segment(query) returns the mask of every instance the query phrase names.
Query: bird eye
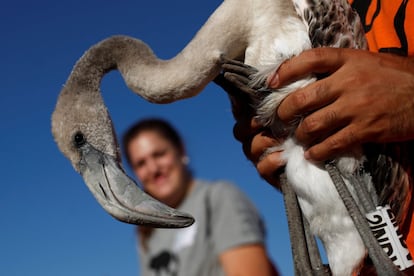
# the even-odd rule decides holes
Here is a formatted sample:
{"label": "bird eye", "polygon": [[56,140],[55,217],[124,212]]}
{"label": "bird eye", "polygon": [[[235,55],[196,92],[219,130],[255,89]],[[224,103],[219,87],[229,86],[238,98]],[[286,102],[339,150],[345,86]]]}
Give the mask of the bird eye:
{"label": "bird eye", "polygon": [[81,132],[77,132],[74,136],[74,143],[76,147],[80,147],[86,143],[86,140],[84,136]]}

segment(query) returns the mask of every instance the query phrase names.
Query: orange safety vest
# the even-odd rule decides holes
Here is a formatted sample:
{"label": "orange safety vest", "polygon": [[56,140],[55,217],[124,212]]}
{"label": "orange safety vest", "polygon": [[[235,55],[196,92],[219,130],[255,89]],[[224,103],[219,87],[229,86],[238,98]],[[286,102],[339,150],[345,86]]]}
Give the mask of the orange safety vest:
{"label": "orange safety vest", "polygon": [[[369,50],[375,52],[391,53],[406,56],[414,56],[414,1],[404,0],[349,0],[352,6],[359,14],[362,21],[368,42]],[[412,256],[414,256],[414,196],[411,201],[409,213],[406,221],[401,224],[402,232],[406,239],[407,246]]]}
{"label": "orange safety vest", "polygon": [[379,52],[387,52],[397,54],[404,56],[410,56],[414,55],[414,1],[404,0],[349,0],[353,8],[357,10],[363,23],[370,51]]}

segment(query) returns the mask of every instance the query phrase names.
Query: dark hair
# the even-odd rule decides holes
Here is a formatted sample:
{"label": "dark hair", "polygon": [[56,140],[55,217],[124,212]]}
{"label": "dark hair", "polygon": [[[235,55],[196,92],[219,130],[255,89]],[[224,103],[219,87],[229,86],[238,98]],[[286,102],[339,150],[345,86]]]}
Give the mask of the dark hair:
{"label": "dark hair", "polygon": [[123,137],[123,141],[122,145],[124,153],[128,163],[131,164],[130,157],[128,151],[128,146],[133,139],[141,133],[145,131],[152,131],[156,132],[164,138],[169,141],[182,152],[184,151],[184,147],[183,142],[181,137],[174,127],[170,123],[165,120],[158,118],[149,118],[137,122],[133,125],[124,133]]}

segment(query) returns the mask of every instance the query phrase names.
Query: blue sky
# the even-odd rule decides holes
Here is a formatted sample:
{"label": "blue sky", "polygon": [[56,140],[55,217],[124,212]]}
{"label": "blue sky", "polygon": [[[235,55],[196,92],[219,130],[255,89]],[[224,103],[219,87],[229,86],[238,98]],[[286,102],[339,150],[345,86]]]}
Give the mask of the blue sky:
{"label": "blue sky", "polygon": [[[201,1],[130,0],[118,1],[101,0],[41,1],[10,1],[0,9],[0,17],[2,64],[0,71],[0,120],[2,129],[0,137],[1,152],[0,233],[0,275],[16,276],[39,275],[86,275],[91,276],[139,275],[134,227],[115,220],[100,207],[70,163],[59,151],[53,140],[50,130],[50,117],[61,88],[78,58],[91,46],[104,38],[118,34],[125,34],[144,40],[161,59],[173,58],[187,44],[209,16],[221,2],[217,0]],[[268,231],[268,251],[283,275],[293,275],[292,264],[287,226],[281,194],[261,180],[242,153],[241,146],[232,136],[233,121],[227,96],[216,84],[211,84],[197,97],[167,105],[149,104],[128,90],[117,72],[112,72],[103,79],[102,87],[104,98],[112,117],[119,138],[131,123],[138,119],[149,116],[161,116],[171,121],[179,130],[186,141],[193,171],[197,177],[211,180],[226,179],[236,183],[253,201],[265,219]]]}

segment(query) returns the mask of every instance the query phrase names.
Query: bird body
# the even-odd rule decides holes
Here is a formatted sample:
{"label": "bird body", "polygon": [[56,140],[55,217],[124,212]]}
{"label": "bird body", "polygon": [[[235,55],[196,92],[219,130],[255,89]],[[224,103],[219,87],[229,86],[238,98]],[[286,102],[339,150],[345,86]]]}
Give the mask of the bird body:
{"label": "bird body", "polygon": [[[329,265],[333,275],[350,275],[359,268],[366,253],[365,247],[357,229],[354,224],[334,185],[330,176],[322,164],[315,164],[305,159],[303,146],[296,142],[295,138],[289,137],[277,150],[283,149],[283,157],[286,162],[285,170],[287,179],[295,191],[303,214],[309,223],[311,231],[315,236],[319,237],[323,244],[327,254]],[[344,167],[348,167],[346,174],[353,174],[363,164],[354,158],[345,158],[339,168],[343,171]],[[348,187],[352,187],[347,179],[344,178]],[[269,149],[270,152],[275,149]]]}
{"label": "bird body", "polygon": [[[287,179],[295,192],[304,217],[308,220],[312,233],[321,239],[326,251],[331,271],[335,275],[350,275],[359,269],[366,254],[366,249],[357,229],[339,195],[328,172],[324,168],[323,164],[316,164],[304,159],[304,147],[293,137],[293,131],[299,121],[288,127],[291,134],[282,145],[268,149],[266,153],[283,150],[282,158],[286,161],[285,171]],[[307,31],[306,38],[294,38],[291,44],[301,44],[308,48],[324,46],[329,47],[348,47],[365,49],[366,45],[359,19],[349,5],[346,0],[319,1],[293,0],[295,8]],[[317,79],[313,76],[308,77],[275,91],[261,95],[253,95],[261,99],[255,99],[258,121],[264,125],[270,127],[276,136],[286,127],[277,119],[276,111],[281,101],[289,94],[299,88],[311,83]],[[364,160],[361,149],[355,149],[352,153],[336,160],[339,169],[348,188],[355,195],[351,182],[357,172],[361,170]],[[268,77],[268,71],[259,70],[251,82],[259,83]],[[369,173],[361,177],[370,191],[374,190]],[[276,63],[272,69],[273,72],[279,67],[281,63]],[[291,43],[285,46],[290,47]]]}
{"label": "bird body", "polygon": [[113,36],[102,41],[88,49],[75,65],[60,94],[52,118],[52,133],[60,150],[71,162],[75,170],[81,174],[93,194],[106,211],[118,219],[129,223],[144,224],[161,227],[183,227],[192,223],[190,216],[166,208],[138,189],[131,179],[126,176],[120,162],[120,152],[114,133],[111,119],[101,96],[100,83],[105,74],[112,70],[119,70],[129,88],[150,102],[159,103],[167,103],[197,95],[204,87],[218,75],[221,69],[222,56],[239,59],[244,57],[245,61],[263,68],[275,63],[275,59],[281,62],[285,59],[299,53],[304,50],[304,45],[291,43],[292,48],[283,46],[288,42],[294,42],[294,33],[306,38],[306,29],[296,14],[290,1],[274,0],[226,0],[216,10],[187,46],[176,56],[169,60],[158,59],[150,48],[143,41],[125,36]]}
{"label": "bird body", "polygon": [[[167,227],[181,227],[192,223],[188,216],[168,211],[151,201],[127,179],[120,164],[119,148],[114,135],[111,119],[100,94],[100,82],[104,75],[111,70],[118,69],[130,89],[150,102],[167,103],[197,95],[202,89],[220,73],[222,57],[241,60],[259,69],[254,82],[261,82],[284,61],[319,43],[323,46],[365,48],[365,42],[358,24],[346,20],[358,20],[345,0],[233,0],[225,0],[216,10],[184,49],[170,60],[160,60],[143,41],[125,36],[117,36],[106,39],[93,46],[79,59],[61,92],[52,119],[52,132],[60,150],[71,162],[76,171],[81,173],[92,192],[104,208],[115,217],[126,222]],[[314,164],[303,159],[303,147],[290,136],[282,146],[287,163],[286,170],[288,179],[292,182],[304,214],[309,221],[313,232],[321,239],[326,249],[331,268],[335,275],[349,275],[356,270],[365,254],[364,246],[337,193],[328,174],[320,164]],[[315,81],[314,76],[308,76],[266,96],[252,95],[259,98],[260,104],[257,108],[257,114],[262,123],[277,130],[280,126],[274,112],[284,97],[298,88]],[[338,160],[339,168],[344,175],[353,175],[360,167],[364,159],[357,148],[358,157],[345,157]],[[329,24],[333,19],[338,20],[345,29],[338,28],[338,24]],[[325,32],[320,30],[320,22],[326,28]],[[319,18],[327,15],[326,7],[330,16]]]}
{"label": "bird body", "polygon": [[[262,125],[270,128],[275,136],[290,134],[280,146],[268,148],[264,155],[274,151],[283,151],[282,156],[286,163],[285,170],[287,180],[295,192],[303,214],[310,226],[311,232],[321,240],[327,254],[329,265],[333,275],[351,275],[358,272],[362,265],[367,253],[366,247],[356,226],[323,163],[313,163],[304,158],[304,147],[294,138],[294,131],[300,119],[287,126],[278,120],[276,110],[283,99],[289,94],[297,89],[315,81],[316,77],[310,75],[290,85],[274,90],[266,88],[257,90],[249,95],[256,112],[256,118]],[[380,147],[372,146],[368,157],[363,147],[356,147],[334,161],[348,190],[357,204],[362,214],[368,213],[367,206],[359,194],[361,185],[368,195],[368,200],[376,206],[383,204],[392,204],[399,223],[403,222],[411,197],[412,181],[408,174],[412,165],[407,160],[409,155],[400,148],[411,148],[412,146],[391,144]],[[307,31],[307,38],[298,37],[284,47],[292,47],[293,43],[302,44],[304,48],[329,47],[342,48],[367,49],[367,45],[359,18],[346,0],[293,0],[295,9]],[[277,58],[274,66],[264,69],[257,67],[258,71],[251,76],[250,86],[255,88],[266,80],[270,71],[275,71],[281,64]],[[279,47],[276,52],[286,60],[291,56],[281,54]],[[405,193],[399,194],[397,189],[403,189]],[[379,174],[380,169],[385,172]]]}

